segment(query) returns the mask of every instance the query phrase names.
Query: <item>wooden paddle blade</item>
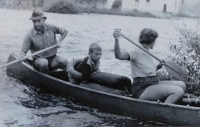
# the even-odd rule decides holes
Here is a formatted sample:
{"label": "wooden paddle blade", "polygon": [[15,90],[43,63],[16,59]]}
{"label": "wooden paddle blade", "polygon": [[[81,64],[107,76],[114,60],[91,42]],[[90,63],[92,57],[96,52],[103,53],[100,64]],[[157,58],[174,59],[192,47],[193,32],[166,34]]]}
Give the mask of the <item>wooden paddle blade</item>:
{"label": "wooden paddle blade", "polygon": [[181,81],[186,82],[187,82],[187,75],[188,75],[186,71],[184,70],[179,66],[170,61],[165,61],[165,64],[164,65],[167,71],[175,78]]}

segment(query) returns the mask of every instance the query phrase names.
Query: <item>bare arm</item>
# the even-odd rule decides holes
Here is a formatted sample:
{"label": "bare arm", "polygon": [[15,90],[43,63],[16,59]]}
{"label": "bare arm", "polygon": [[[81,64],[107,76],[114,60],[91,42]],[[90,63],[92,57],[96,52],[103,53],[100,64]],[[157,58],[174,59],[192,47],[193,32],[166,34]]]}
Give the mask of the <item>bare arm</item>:
{"label": "bare arm", "polygon": [[116,58],[120,60],[129,60],[130,58],[128,52],[124,51],[123,53],[120,49],[119,41],[117,38],[115,41],[114,51],[115,55],[115,59]]}
{"label": "bare arm", "polygon": [[59,42],[60,42],[67,36],[68,32],[69,31],[65,30],[64,31],[61,35],[58,41]]}
{"label": "bare arm", "polygon": [[116,58],[120,60],[130,60],[130,56],[129,56],[128,52],[124,51],[121,51],[120,48],[119,42],[119,38],[121,34],[120,31],[122,30],[118,29],[115,29],[113,35],[115,39],[114,51],[115,57]]}
{"label": "bare arm", "polygon": [[19,60],[19,62],[21,62],[25,60],[23,59],[26,55],[27,52],[26,52],[22,50],[21,49]]}
{"label": "bare arm", "polygon": [[24,39],[23,41],[22,48],[21,46],[20,58],[21,58],[25,56],[26,56],[26,54],[30,49],[32,40],[31,39],[29,35],[30,34],[27,34]]}
{"label": "bare arm", "polygon": [[62,42],[64,38],[65,40],[66,35],[67,37],[68,31],[66,29],[58,27],[53,25],[47,24],[47,26],[48,26],[53,30],[54,34],[60,34],[61,35],[57,42],[58,43],[58,47],[62,46],[60,44],[61,40]]}

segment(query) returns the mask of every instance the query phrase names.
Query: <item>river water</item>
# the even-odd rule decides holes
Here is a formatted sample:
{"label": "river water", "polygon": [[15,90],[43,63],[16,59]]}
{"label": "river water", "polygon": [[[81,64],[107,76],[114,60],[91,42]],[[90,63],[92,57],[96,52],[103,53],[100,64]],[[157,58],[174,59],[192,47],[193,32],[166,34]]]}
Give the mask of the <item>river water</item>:
{"label": "river water", "polygon": [[[71,98],[58,96],[47,93],[22,82],[14,78],[7,76],[6,69],[1,69],[0,74],[0,127],[59,127],[80,127],[105,126],[110,127],[133,126],[162,126],[163,124],[149,122],[119,115],[113,114],[79,104],[75,103]],[[146,27],[155,29],[160,34],[153,52],[152,53],[163,59],[167,59],[168,54],[170,54],[169,48],[169,42],[177,43],[179,34],[175,30],[175,26],[185,23],[190,25],[195,23],[195,19],[183,19],[179,18],[173,19],[163,19],[143,18],[119,16],[89,14],[76,15],[58,14],[44,13],[47,17],[47,22],[67,29],[70,32],[63,42],[63,46],[59,49],[58,54],[71,60],[74,58],[82,58],[87,56],[89,45],[94,42],[99,43],[102,47],[103,51],[100,68],[103,71],[111,73],[118,74],[130,77],[130,67],[129,62],[116,60],[113,53],[114,41],[112,35],[114,28],[118,28],[122,29],[122,33],[135,41],[137,41],[141,30]],[[4,65],[6,62],[9,55],[13,53],[19,55],[24,36],[32,27],[32,23],[29,19],[32,12],[28,10],[16,10],[0,9],[1,20],[0,21],[0,65]],[[128,50],[134,45],[122,38],[120,44],[123,50]]]}

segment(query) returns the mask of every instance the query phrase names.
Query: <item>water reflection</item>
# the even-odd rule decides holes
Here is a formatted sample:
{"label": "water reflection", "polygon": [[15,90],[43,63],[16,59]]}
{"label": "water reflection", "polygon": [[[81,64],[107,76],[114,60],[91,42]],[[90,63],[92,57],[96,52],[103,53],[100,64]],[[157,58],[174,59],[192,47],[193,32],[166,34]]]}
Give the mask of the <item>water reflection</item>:
{"label": "water reflection", "polygon": [[41,118],[39,119],[44,119],[40,122],[38,122],[38,125],[34,124],[30,124],[25,126],[50,127],[57,124],[61,127],[61,122],[62,120],[56,122],[55,121],[53,125],[52,122],[41,122],[45,120],[50,121],[52,121],[52,117],[58,119],[58,118],[63,119],[62,115],[63,116],[65,116],[64,120],[68,119],[72,124],[74,120],[79,121],[79,122],[74,123],[73,126],[82,126],[89,127],[98,126],[117,127],[138,126],[164,126],[164,125],[157,123],[149,122],[141,120],[136,119],[138,118],[127,117],[119,115],[114,114],[110,114],[101,110],[96,109],[83,105],[85,104],[77,103],[73,98],[62,96],[54,95],[49,93],[42,89],[29,85],[25,84],[29,88],[23,90],[23,93],[28,95],[28,97],[19,97],[20,104],[27,108],[37,109],[38,111],[34,112],[35,116]]}

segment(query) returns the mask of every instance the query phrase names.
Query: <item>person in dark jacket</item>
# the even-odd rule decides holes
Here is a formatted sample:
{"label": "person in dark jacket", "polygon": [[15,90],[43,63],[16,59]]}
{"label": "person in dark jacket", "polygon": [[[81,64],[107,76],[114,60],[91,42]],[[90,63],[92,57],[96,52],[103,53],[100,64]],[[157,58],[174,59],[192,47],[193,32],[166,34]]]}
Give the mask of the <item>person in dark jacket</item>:
{"label": "person in dark jacket", "polygon": [[[89,79],[91,74],[95,72],[100,72],[100,67],[99,69],[101,55],[102,53],[102,49],[100,45],[96,43],[92,43],[89,47],[89,49],[88,56],[84,58],[82,62],[76,66],[75,67],[74,69],[82,74],[82,76],[80,77],[76,77],[69,73],[68,76],[69,74],[69,80],[70,82],[75,84],[79,84],[80,82],[87,83]],[[70,69],[69,67],[68,71]]]}

